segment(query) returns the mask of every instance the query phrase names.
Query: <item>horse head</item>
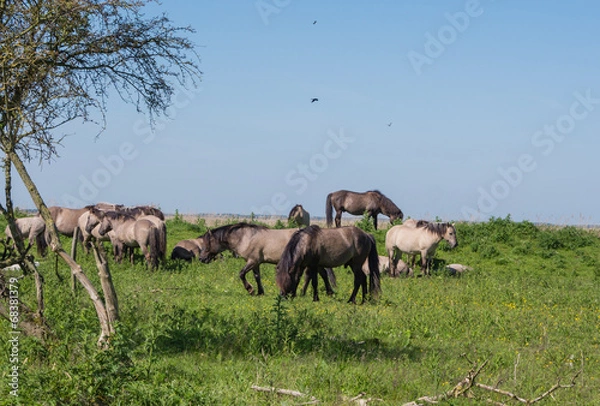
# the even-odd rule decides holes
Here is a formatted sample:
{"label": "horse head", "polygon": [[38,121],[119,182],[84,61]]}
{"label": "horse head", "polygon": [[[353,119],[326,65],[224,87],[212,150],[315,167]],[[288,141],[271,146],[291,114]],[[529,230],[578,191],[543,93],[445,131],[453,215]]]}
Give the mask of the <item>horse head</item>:
{"label": "horse head", "polygon": [[97,209],[92,206],[87,206],[88,209],[86,222],[84,228],[87,233],[91,233],[94,228],[101,222],[101,218],[103,215],[102,211],[101,211]]}
{"label": "horse head", "polygon": [[218,245],[214,235],[210,229],[203,235],[198,238],[199,245],[203,247],[202,248],[199,253],[198,259],[203,263],[209,263],[214,260],[220,251],[218,249]]}
{"label": "horse head", "polygon": [[456,230],[453,224],[447,223],[446,222],[447,226],[446,231],[443,238],[448,242],[451,248],[455,248],[458,244],[456,233]]}
{"label": "horse head", "polygon": [[398,220],[398,219],[402,221],[404,216],[403,217],[403,213],[399,208],[398,210],[393,212],[389,214],[390,223],[392,223],[396,220]]}
{"label": "horse head", "polygon": [[98,232],[100,235],[104,235],[113,229],[113,225],[110,216],[106,215],[105,215],[101,217],[100,225],[98,228]]}

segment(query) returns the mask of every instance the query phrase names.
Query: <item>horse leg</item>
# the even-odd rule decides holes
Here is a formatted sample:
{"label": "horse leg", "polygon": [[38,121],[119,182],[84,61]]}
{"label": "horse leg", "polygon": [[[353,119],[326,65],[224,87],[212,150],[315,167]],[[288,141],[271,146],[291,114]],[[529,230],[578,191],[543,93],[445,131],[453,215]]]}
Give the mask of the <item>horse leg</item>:
{"label": "horse leg", "polygon": [[307,268],[304,273],[305,279],[304,284],[301,293],[302,297],[303,296],[305,295],[309,284],[311,280],[310,279],[309,272]]}
{"label": "horse leg", "polygon": [[423,274],[424,275],[429,275],[427,261],[428,263],[427,253],[422,251],[421,254],[421,271]]}
{"label": "horse leg", "polygon": [[356,304],[356,296],[360,287],[363,286],[363,303],[365,299],[366,289],[366,278],[362,270],[362,264],[361,264],[352,268],[354,275],[354,285],[353,290],[348,303]]}
{"label": "horse leg", "polygon": [[246,278],[246,274],[254,267],[254,263],[250,262],[247,262],[245,266],[240,270],[239,276],[242,282],[244,287],[250,295],[254,294],[254,290],[253,286],[249,283],[247,282]]}
{"label": "horse leg", "polygon": [[[390,248],[388,251],[390,276],[393,277],[397,276],[396,274],[397,262],[394,257],[395,257],[395,247]],[[400,260],[401,258],[402,253],[400,251]]]}
{"label": "horse leg", "polygon": [[253,272],[255,280],[257,284],[258,290],[257,295],[264,295],[264,288],[262,284],[260,272],[260,265],[258,264],[253,268]]}
{"label": "horse leg", "polygon": [[331,282],[330,283],[329,276],[330,274],[334,276],[333,271],[331,268],[327,268],[327,270],[323,268],[319,268],[318,272],[321,276],[324,282],[327,294],[328,295],[333,295],[334,293]]}
{"label": "horse leg", "polygon": [[336,215],[335,220],[336,228],[342,227],[341,226],[341,219],[343,210],[342,212],[341,208],[338,212],[336,209]]}
{"label": "horse leg", "polygon": [[[317,272],[318,271],[313,268],[309,268],[310,279],[312,283],[313,295],[313,302],[319,301],[318,292],[318,277]],[[319,268],[318,272],[320,273],[320,272],[322,268]]]}
{"label": "horse leg", "polygon": [[373,219],[374,229],[377,230],[378,224],[378,218],[377,220],[378,213],[370,213],[370,215]]}

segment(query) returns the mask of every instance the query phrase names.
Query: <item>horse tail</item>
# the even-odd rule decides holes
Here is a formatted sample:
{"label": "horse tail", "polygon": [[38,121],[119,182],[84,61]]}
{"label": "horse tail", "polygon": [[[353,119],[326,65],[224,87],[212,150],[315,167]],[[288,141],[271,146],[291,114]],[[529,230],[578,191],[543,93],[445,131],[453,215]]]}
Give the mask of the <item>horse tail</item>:
{"label": "horse tail", "polygon": [[370,283],[370,291],[376,298],[381,291],[380,282],[379,262],[379,258],[374,237],[369,234],[371,245],[368,258]]}
{"label": "horse tail", "polygon": [[159,234],[160,238],[159,241],[160,248],[159,257],[162,261],[166,260],[167,242],[167,232],[166,225],[163,221],[160,225]]}
{"label": "horse tail", "polygon": [[337,281],[336,276],[332,268],[325,268],[328,278],[333,289],[337,287]]}
{"label": "horse tail", "polygon": [[328,227],[331,227],[333,223],[333,215],[332,210],[333,212],[332,201],[332,193],[327,194],[326,203],[326,223]]}
{"label": "horse tail", "polygon": [[155,269],[158,268],[158,261],[160,249],[160,234],[159,230],[156,226],[152,225],[150,229],[149,236],[149,241],[150,255],[149,264],[151,269]]}

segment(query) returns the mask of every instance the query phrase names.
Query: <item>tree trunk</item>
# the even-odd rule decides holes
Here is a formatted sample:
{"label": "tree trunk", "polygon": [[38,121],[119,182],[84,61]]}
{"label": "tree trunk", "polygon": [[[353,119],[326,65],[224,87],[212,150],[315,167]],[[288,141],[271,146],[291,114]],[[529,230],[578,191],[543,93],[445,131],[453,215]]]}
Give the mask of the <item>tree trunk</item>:
{"label": "tree trunk", "polygon": [[[48,234],[50,237],[49,245],[53,251],[59,255],[67,263],[76,279],[80,282],[87,292],[95,307],[100,324],[101,332],[98,341],[99,347],[105,347],[108,341],[109,336],[114,332],[113,326],[107,312],[105,305],[99,296],[97,291],[78,263],[69,256],[62,247],[53,219],[36,186],[30,176],[23,162],[16,152],[12,151],[7,153],[8,157],[16,169],[20,177],[28,190],[33,201],[46,223]],[[116,303],[116,294],[113,287],[111,295],[113,295],[113,303]]]}

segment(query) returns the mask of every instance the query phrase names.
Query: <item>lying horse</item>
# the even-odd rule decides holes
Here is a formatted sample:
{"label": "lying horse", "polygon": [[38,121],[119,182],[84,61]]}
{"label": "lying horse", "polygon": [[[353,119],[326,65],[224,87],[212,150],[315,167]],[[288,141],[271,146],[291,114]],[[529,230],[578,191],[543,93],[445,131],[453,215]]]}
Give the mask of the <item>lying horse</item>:
{"label": "lying horse", "polygon": [[[277,264],[288,242],[296,229],[272,229],[262,226],[242,222],[224,226],[209,231],[200,237],[204,248],[200,253],[199,258],[201,262],[208,263],[215,259],[218,254],[226,250],[230,251],[247,261],[238,274],[247,292],[254,295],[254,288],[246,279],[246,274],[252,270],[257,284],[257,295],[263,295],[264,291],[260,274],[260,264],[265,263]],[[319,274],[324,278],[328,293],[334,293],[324,271]]]}
{"label": "lying horse", "polygon": [[312,282],[313,290],[313,300],[318,302],[317,283],[317,273],[327,267],[331,268],[343,265],[350,266],[354,274],[354,287],[348,303],[355,303],[357,292],[362,286],[362,298],[364,303],[367,292],[367,280],[366,275],[362,268],[367,258],[369,264],[370,290],[372,294],[377,295],[380,290],[380,277],[377,251],[374,237],[354,226],[331,229],[322,229],[318,226],[314,225],[296,231],[289,241],[277,266],[276,280],[281,295],[285,296],[290,294],[294,297],[302,275],[306,269]]}
{"label": "lying horse", "polygon": [[360,193],[344,190],[329,193],[326,199],[326,216],[327,226],[331,228],[333,221],[333,216],[332,212],[335,207],[336,212],[335,221],[336,227],[340,227],[342,214],[345,211],[354,215],[362,215],[366,212],[369,216],[373,218],[374,227],[377,231],[377,217],[380,213],[389,217],[391,222],[397,219],[403,220],[403,213],[392,201],[380,192],[376,190]]}
{"label": "lying horse", "polygon": [[444,239],[450,244],[451,249],[458,245],[455,227],[449,223],[424,222],[416,227],[409,225],[399,225],[391,227],[386,233],[385,244],[390,263],[390,267],[395,267],[396,263],[394,258],[396,249],[402,253],[406,253],[410,255],[421,254],[421,271],[426,275],[430,274],[429,263],[429,258],[432,257],[440,241]]}
{"label": "lying horse", "polygon": [[291,210],[288,216],[288,223],[293,223],[297,227],[302,228],[310,225],[310,215],[300,204],[296,204]]}
{"label": "lying horse", "polygon": [[[35,243],[37,252],[40,256],[45,257],[47,253],[47,246],[46,225],[43,219],[39,216],[35,216],[31,217],[15,218],[15,225],[22,239],[27,239],[28,243],[27,250]],[[5,230],[6,240],[6,245],[10,245],[10,240],[14,239],[8,224]]]}
{"label": "lying horse", "polygon": [[204,249],[203,238],[197,238],[195,239],[187,239],[179,241],[172,250],[171,257],[172,260],[178,259],[182,259],[187,261],[191,261],[195,258],[200,259],[200,252]]}

